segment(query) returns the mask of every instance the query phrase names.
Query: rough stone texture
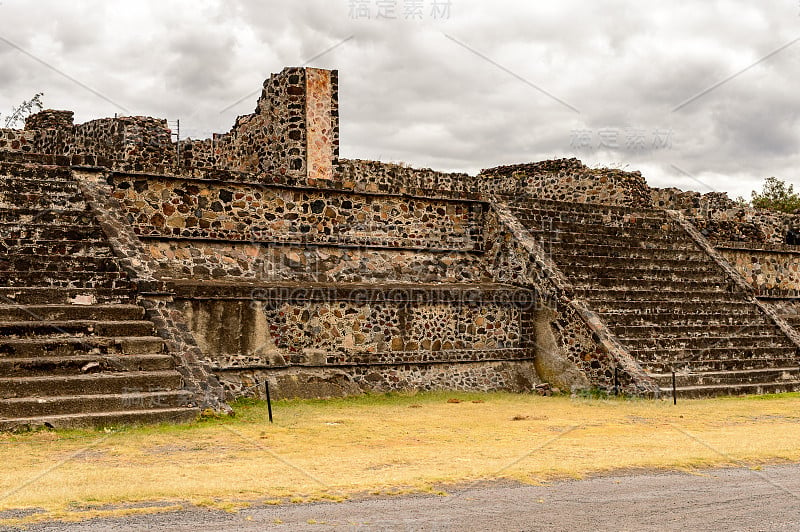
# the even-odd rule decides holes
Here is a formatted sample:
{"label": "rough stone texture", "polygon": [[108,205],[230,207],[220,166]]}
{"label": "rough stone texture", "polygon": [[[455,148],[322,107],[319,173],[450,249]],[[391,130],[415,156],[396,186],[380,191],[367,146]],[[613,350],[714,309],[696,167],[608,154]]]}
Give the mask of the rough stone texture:
{"label": "rough stone texture", "polygon": [[[508,378],[483,378],[484,369],[474,363],[506,362],[518,372],[531,374],[533,353],[528,344],[531,337],[528,309],[535,301],[533,294],[517,288],[488,285],[475,286],[417,285],[289,284],[249,285],[182,282],[175,285],[180,307],[196,334],[207,361],[224,381],[240,387],[257,372],[295,369],[296,378],[315,380],[316,374],[339,375],[350,388],[363,391],[445,386],[443,382],[428,383],[428,379],[439,379],[448,372],[457,373],[466,383],[481,381],[481,389],[519,389],[519,382],[510,387]],[[281,396],[340,395],[327,387],[308,386],[302,392],[288,381],[277,379],[274,390]],[[397,381],[395,372],[410,374]],[[412,375],[420,375],[420,382],[409,381]],[[456,365],[467,365],[463,369],[453,370]],[[431,365],[451,368],[428,369]],[[298,373],[299,368],[308,368],[306,373]]]}
{"label": "rough stone texture", "polygon": [[464,173],[451,173],[434,171],[428,168],[418,169],[398,164],[354,159],[337,159],[336,164],[336,174],[338,182],[330,183],[331,188],[350,190],[361,192],[377,192],[395,194],[418,194],[428,196],[474,198],[478,197],[475,177]]}
{"label": "rough stone texture", "polygon": [[[714,262],[720,267],[745,295],[746,300],[755,304],[780,330],[793,345],[796,349],[800,349],[800,331],[797,330],[769,305],[765,304],[756,298],[753,288],[739,272],[715,249],[709,241],[705,239],[698,229],[677,211],[666,211],[668,215],[678,222],[682,227]],[[797,356],[797,350],[794,355]]]}
{"label": "rough stone texture", "polygon": [[[551,331],[540,344],[536,339],[536,350],[550,350],[543,356],[551,361],[548,370],[561,369],[561,373],[551,377],[556,381],[580,386],[585,381],[575,374],[574,368],[578,368],[593,385],[610,390],[615,387],[615,369],[619,387],[628,393],[650,395],[658,395],[658,388],[637,363],[618,342],[602,320],[582,301],[574,297],[574,288],[548,254],[505,204],[496,199],[492,204],[493,219],[488,224],[496,231],[487,235],[487,241],[494,244],[487,251],[488,268],[499,282],[511,283],[535,290],[547,306],[537,321],[540,329],[542,319],[549,321]],[[564,361],[569,361],[574,367],[567,366]],[[559,351],[552,352],[554,345]]]}
{"label": "rough stone texture", "polygon": [[338,244],[355,246],[470,251],[479,250],[483,245],[480,234],[484,204],[477,202],[462,202],[313,190],[302,190],[256,184],[160,178],[116,173],[111,179],[115,196],[123,206],[136,234],[147,237],[154,236],[237,241],[307,244]]}
{"label": "rough stone texture", "polygon": [[763,295],[796,297],[800,296],[800,249],[794,250],[773,250],[738,248],[731,248],[716,246],[722,255],[756,291],[757,295]]}
{"label": "rough stone texture", "polygon": [[528,392],[541,382],[531,363],[527,361],[517,362],[508,361],[496,362],[491,361],[459,364],[448,363],[388,365],[378,369],[367,366],[357,366],[347,370],[335,367],[323,368],[291,368],[272,370],[254,369],[239,371],[219,371],[219,376],[232,397],[247,396],[264,397],[264,382],[269,381],[273,397],[280,398],[307,397],[339,397],[364,393],[383,393],[395,391],[452,390],[475,391],[491,391],[502,390],[521,393]]}
{"label": "rough stone texture", "polygon": [[179,361],[165,352],[165,342],[154,336],[153,323],[144,319],[145,309],[136,304],[136,285],[128,276],[122,261],[116,259],[95,208],[96,203],[67,167],[3,162],[0,167],[0,294],[0,363],[3,368],[0,380],[0,430],[16,430],[46,426],[54,427],[103,426],[121,423],[183,421],[195,418],[200,397],[185,389]]}
{"label": "rough stone texture", "polygon": [[332,71],[310,68],[306,70],[306,108],[308,184],[312,184],[319,180],[331,180],[333,176],[333,168],[332,164],[336,157],[333,151],[333,137],[335,124],[332,118],[333,87],[331,77]]}
{"label": "rough stone texture", "polygon": [[34,141],[37,134],[33,131],[28,131],[9,129],[0,129],[0,151],[14,153],[31,153],[35,151]]}
{"label": "rough stone texture", "polygon": [[268,246],[257,243],[186,241],[172,240],[166,241],[147,239],[146,246],[149,254],[158,265],[157,272],[159,277],[171,279],[237,279],[247,281],[267,281],[354,282],[379,281],[420,282],[477,282],[487,280],[480,256],[474,253],[440,252],[421,250],[374,249],[359,246],[347,247],[341,245],[285,246]]}
{"label": "rough stone texture", "polygon": [[57,110],[47,109],[28,116],[25,121],[25,130],[32,130],[55,129],[64,130],[68,130],[72,128],[74,124],[74,112],[70,111]]}
{"label": "rough stone texture", "polygon": [[121,266],[125,269],[138,293],[138,303],[145,309],[147,319],[153,322],[158,335],[165,340],[168,351],[173,357],[187,387],[193,394],[200,408],[211,408],[218,411],[228,411],[229,407],[224,402],[224,392],[218,379],[202,361],[203,356],[192,333],[175,303],[165,284],[156,278],[154,268],[141,243],[129,226],[123,221],[124,211],[111,194],[111,189],[102,183],[103,173],[94,171],[75,171],[76,176],[83,194],[100,225]]}
{"label": "rough stone texture", "polygon": [[477,185],[481,192],[489,194],[520,195],[536,198],[571,202],[640,207],[652,207],[650,190],[640,172],[630,172],[614,169],[602,168],[594,169],[586,167],[581,161],[573,158],[551,160],[533,163],[503,166],[482,170],[477,179]]}
{"label": "rough stone texture", "polygon": [[756,248],[762,245],[771,246],[785,244],[788,229],[800,229],[800,215],[784,213],[755,208],[737,203],[729,199],[726,193],[714,192],[703,194],[671,188],[662,189],[652,188],[651,193],[654,204],[661,208],[679,211],[686,216],[700,231],[703,236],[716,245],[724,246],[749,244]]}

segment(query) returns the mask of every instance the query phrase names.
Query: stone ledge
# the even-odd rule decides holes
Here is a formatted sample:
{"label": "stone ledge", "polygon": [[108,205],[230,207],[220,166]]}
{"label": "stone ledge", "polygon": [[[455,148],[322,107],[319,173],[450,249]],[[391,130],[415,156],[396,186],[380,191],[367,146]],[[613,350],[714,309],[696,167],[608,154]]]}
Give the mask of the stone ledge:
{"label": "stone ledge", "polygon": [[800,245],[793,245],[773,243],[763,242],[746,242],[724,241],[716,242],[712,240],[712,244],[717,250],[726,251],[743,251],[761,253],[772,253],[793,254],[800,255]]}
{"label": "stone ledge", "polygon": [[400,245],[396,245],[389,243],[346,241],[342,241],[341,237],[326,239],[281,238],[267,239],[237,237],[237,235],[212,237],[153,234],[136,234],[141,241],[152,241],[173,242],[177,241],[225,243],[236,244],[251,244],[281,246],[304,246],[333,247],[353,249],[378,249],[400,251],[422,251],[436,253],[449,253],[480,254],[484,251],[481,244],[472,241],[472,247],[435,247]]}
{"label": "stone ledge", "polygon": [[511,304],[529,308],[537,302],[536,291],[509,285],[489,283],[473,284],[375,283],[345,283],[339,284],[317,283],[282,283],[167,281],[168,285],[178,299],[242,299],[264,301],[352,301],[360,303],[455,303],[472,304],[495,303]]}
{"label": "stone ledge", "polygon": [[231,371],[260,369],[269,370],[292,368],[318,368],[388,366],[406,365],[457,364],[483,362],[530,361],[535,360],[535,353],[533,348],[491,348],[470,350],[414,351],[385,352],[381,353],[328,353],[324,355],[326,359],[324,363],[248,364],[213,365],[212,370],[217,371]]}
{"label": "stone ledge", "polygon": [[[110,179],[117,177],[179,181],[188,181],[206,184],[233,185],[249,185],[257,187],[322,192],[347,195],[387,197],[396,197],[414,199],[439,200],[444,202],[459,203],[476,203],[487,204],[488,200],[481,194],[464,194],[415,188],[401,191],[376,191],[356,190],[326,182],[318,186],[296,183],[290,180],[279,177],[272,178],[257,174],[216,169],[190,168],[188,173],[175,173],[135,172],[115,170],[111,174]],[[265,178],[272,181],[264,181]]]}

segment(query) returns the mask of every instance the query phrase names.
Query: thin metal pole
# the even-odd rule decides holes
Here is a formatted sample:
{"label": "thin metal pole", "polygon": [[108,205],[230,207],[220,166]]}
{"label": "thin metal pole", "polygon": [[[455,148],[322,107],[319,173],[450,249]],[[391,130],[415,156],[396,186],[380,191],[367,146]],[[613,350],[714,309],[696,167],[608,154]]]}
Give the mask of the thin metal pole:
{"label": "thin metal pole", "polygon": [[265,380],[265,388],[267,404],[268,408],[269,422],[273,424],[273,415],[271,401],[269,384],[268,380]]}
{"label": "thin metal pole", "polygon": [[676,383],[676,374],[674,370],[672,372],[672,386],[673,404],[675,405],[677,404]]}

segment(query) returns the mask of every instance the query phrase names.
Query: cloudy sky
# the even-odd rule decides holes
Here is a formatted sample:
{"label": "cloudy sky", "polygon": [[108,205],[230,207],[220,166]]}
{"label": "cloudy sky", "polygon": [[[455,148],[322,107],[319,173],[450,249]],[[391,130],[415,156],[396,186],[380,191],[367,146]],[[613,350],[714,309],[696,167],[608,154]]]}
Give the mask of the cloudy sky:
{"label": "cloudy sky", "polygon": [[496,165],[575,156],[587,164],[641,170],[650,184],[702,191],[719,190],[747,197],[766,177],[775,176],[800,185],[800,0],[724,1],[658,1],[308,0],[213,1],[0,0],[0,114],[42,90],[46,107],[75,110],[78,123],[118,113],[181,119],[182,133],[197,138],[229,130],[237,115],[252,112],[263,79],[287,66],[306,65],[340,70],[341,155],[474,173]]}

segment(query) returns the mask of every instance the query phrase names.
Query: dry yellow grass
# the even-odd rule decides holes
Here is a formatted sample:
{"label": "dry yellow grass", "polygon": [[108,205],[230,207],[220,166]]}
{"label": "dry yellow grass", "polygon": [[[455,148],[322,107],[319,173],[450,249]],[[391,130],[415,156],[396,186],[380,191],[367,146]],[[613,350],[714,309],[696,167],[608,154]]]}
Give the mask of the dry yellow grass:
{"label": "dry yellow grass", "polygon": [[669,401],[581,399],[504,394],[431,393],[412,396],[366,397],[342,400],[281,402],[275,405],[276,423],[269,425],[263,404],[241,404],[236,418],[204,421],[190,426],[137,428],[109,431],[47,432],[0,436],[0,509],[38,507],[47,510],[27,521],[52,517],[70,519],[117,511],[110,505],[142,501],[163,501],[154,511],[182,501],[235,511],[253,501],[267,505],[321,499],[340,500],[357,493],[396,493],[442,489],[449,484],[500,478],[537,482],[631,468],[678,469],[799,460],[800,452],[800,395],[681,401],[676,407]]}

